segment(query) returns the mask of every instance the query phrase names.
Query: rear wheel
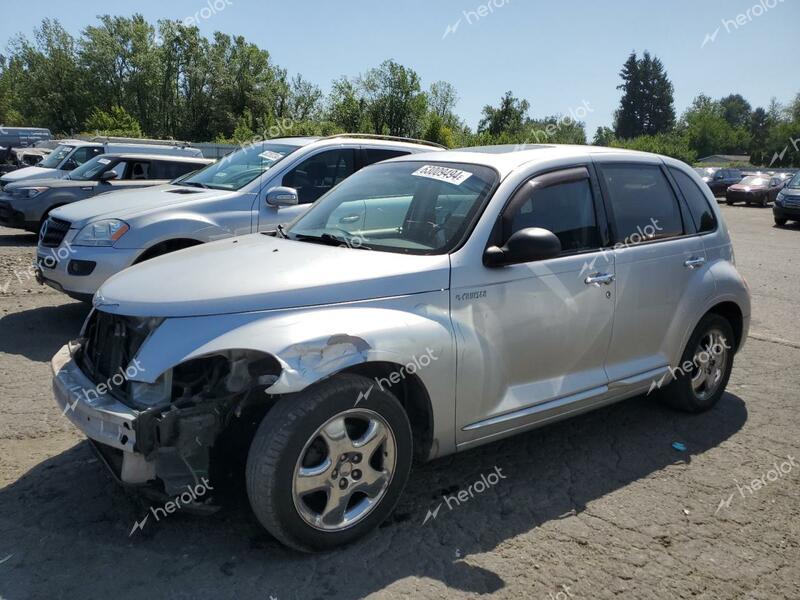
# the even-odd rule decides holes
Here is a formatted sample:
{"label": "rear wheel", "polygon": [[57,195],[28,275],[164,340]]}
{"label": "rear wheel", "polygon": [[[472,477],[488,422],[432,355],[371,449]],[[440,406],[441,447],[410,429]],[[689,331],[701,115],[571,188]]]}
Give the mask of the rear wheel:
{"label": "rear wheel", "polygon": [[682,356],[681,363],[673,372],[674,380],[667,387],[660,390],[660,398],[672,407],[688,412],[699,413],[710,409],[719,401],[725,390],[732,370],[734,350],[734,335],[730,324],[725,318],[714,313],[709,313],[701,320],[689,340]]}
{"label": "rear wheel", "polygon": [[407,481],[412,459],[412,436],[408,419],[402,406],[391,393],[376,388],[373,380],[361,376],[346,374],[322,382],[298,394],[284,398],[266,415],[253,440],[247,462],[247,491],[253,511],[263,526],[282,543],[302,551],[318,551],[331,549],[359,538],[378,526],[393,510]]}

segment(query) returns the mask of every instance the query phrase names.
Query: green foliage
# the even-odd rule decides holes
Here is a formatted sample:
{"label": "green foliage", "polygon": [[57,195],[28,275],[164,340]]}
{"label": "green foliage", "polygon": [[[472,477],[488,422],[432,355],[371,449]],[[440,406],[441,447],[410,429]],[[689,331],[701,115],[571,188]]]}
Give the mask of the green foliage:
{"label": "green foliage", "polygon": [[714,154],[740,154],[745,153],[750,144],[750,134],[746,125],[750,118],[750,113],[746,112],[747,120],[742,116],[737,116],[736,121],[740,121],[744,124],[734,128],[727,116],[734,114],[729,95],[727,105],[722,102],[715,102],[706,96],[701,95],[696,98],[691,106],[683,115],[679,128],[684,133],[689,146],[700,158]]}
{"label": "green foliage", "polygon": [[510,90],[501,99],[498,108],[487,104],[482,111],[482,118],[478,126],[478,133],[486,133],[493,137],[510,136],[521,133],[528,119],[528,112],[530,105],[527,100],[515,98]]}
{"label": "green foliage", "polygon": [[652,135],[640,136],[635,138],[622,140],[611,140],[610,146],[615,147],[654,153],[665,155],[681,160],[689,164],[694,163],[698,158],[697,154],[690,146],[685,136],[675,132]]}
{"label": "green foliage", "polygon": [[669,132],[673,129],[675,122],[675,113],[673,103],[673,86],[668,77],[662,62],[645,51],[642,58],[638,59],[635,52],[631,54],[623,66],[620,75],[622,82],[617,88],[624,92],[615,119],[615,131],[616,137],[623,139]]}
{"label": "green foliage", "polygon": [[118,106],[113,106],[109,111],[105,111],[95,108],[85,123],[85,129],[89,134],[94,135],[126,137],[142,137],[142,131],[140,126],[136,119],[132,116],[123,108]]}

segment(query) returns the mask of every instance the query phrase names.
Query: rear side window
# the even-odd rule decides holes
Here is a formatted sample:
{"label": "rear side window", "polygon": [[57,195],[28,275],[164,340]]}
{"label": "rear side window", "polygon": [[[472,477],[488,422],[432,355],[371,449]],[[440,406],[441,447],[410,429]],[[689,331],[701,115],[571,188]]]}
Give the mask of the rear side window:
{"label": "rear side window", "polygon": [[716,228],[716,219],[707,199],[705,195],[690,177],[682,171],[677,169],[671,168],[670,170],[677,183],[679,188],[685,199],[688,205],[696,226],[700,233],[712,231]]}
{"label": "rear side window", "polygon": [[599,230],[597,224],[591,187],[588,179],[555,184],[540,189],[535,186],[528,186],[528,197],[519,204],[513,202],[516,206],[511,214],[505,217],[506,226],[503,238],[508,239],[512,234],[522,229],[533,227],[543,228],[552,231],[559,239],[564,253],[579,252],[598,248],[601,244]]}
{"label": "rear side window", "polygon": [[364,150],[364,162],[363,166],[365,167],[378,162],[409,154],[407,151],[382,149],[368,148]]}
{"label": "rear side window", "polygon": [[158,180],[172,180],[191,172],[202,168],[206,165],[197,164],[189,162],[178,162],[156,161],[151,164],[151,178]]}
{"label": "rear side window", "polygon": [[618,242],[624,242],[636,234],[641,238],[652,239],[660,239],[678,236],[684,233],[679,205],[670,185],[660,167],[651,165],[603,165],[601,171],[613,213],[613,218]]}

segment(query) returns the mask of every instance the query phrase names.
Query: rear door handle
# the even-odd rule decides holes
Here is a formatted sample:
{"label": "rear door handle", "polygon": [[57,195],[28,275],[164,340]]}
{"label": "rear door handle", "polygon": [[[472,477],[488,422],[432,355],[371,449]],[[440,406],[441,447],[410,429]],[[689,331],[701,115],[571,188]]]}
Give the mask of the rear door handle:
{"label": "rear door handle", "polygon": [[696,269],[702,267],[705,263],[705,258],[701,257],[693,257],[688,259],[684,263],[684,267],[691,269]]}
{"label": "rear door handle", "polygon": [[595,274],[588,275],[584,281],[586,285],[595,285],[598,287],[602,284],[606,285],[610,285],[614,281],[615,277],[613,274],[601,273],[595,273]]}

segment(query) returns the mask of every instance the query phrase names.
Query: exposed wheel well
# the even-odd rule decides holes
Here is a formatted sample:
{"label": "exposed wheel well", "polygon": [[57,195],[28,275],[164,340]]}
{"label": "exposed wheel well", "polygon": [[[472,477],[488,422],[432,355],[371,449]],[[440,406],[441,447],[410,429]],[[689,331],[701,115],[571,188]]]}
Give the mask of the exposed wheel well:
{"label": "exposed wheel well", "polygon": [[134,264],[137,264],[155,257],[172,252],[201,244],[202,242],[192,239],[182,239],[166,240],[151,247],[144,251],[137,259]]}
{"label": "exposed wheel well", "polygon": [[734,352],[738,349],[742,342],[743,326],[743,316],[741,310],[738,305],[733,302],[723,302],[712,307],[708,312],[718,314],[727,320],[730,324],[733,330],[735,338],[735,345]]}
{"label": "exposed wheel well", "polygon": [[426,388],[418,376],[402,371],[404,375],[397,383],[392,383],[388,377],[394,372],[400,372],[401,365],[385,362],[374,362],[356,365],[342,372],[352,373],[379,380],[383,388],[389,390],[398,398],[405,410],[409,420],[413,434],[415,459],[422,461],[427,460],[430,454],[433,442],[433,418],[430,398]]}

